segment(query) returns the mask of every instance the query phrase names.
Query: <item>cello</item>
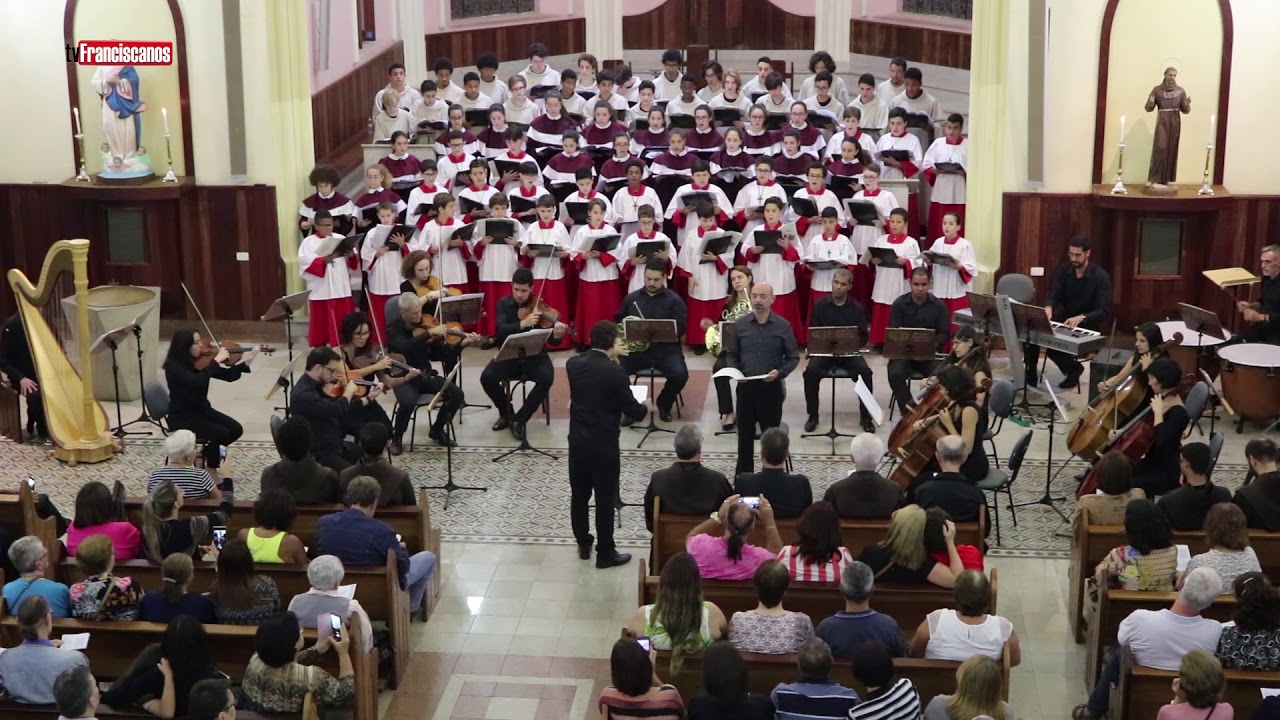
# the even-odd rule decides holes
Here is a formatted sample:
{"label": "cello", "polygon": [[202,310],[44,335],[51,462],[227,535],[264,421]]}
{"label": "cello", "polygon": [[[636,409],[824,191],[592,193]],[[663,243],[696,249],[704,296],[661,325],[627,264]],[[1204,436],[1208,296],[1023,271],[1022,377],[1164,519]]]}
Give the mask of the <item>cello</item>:
{"label": "cello", "polygon": [[946,398],[940,384],[934,386],[941,403],[937,412],[932,416],[927,417],[925,426],[918,429],[909,425],[910,433],[901,449],[896,452],[901,461],[888,478],[906,489],[934,458],[937,441],[948,435],[947,429],[936,419],[938,414],[949,412],[954,405],[974,395],[989,391],[992,381],[985,377],[980,383],[976,384],[971,392],[956,398]]}
{"label": "cello", "polygon": [[[1136,358],[1130,371],[1105,392],[1098,395],[1077,420],[1067,435],[1068,448],[1072,454],[1085,460],[1093,461],[1102,454],[1101,448],[1108,444],[1111,431],[1120,428],[1137,416],[1147,404],[1149,388],[1136,377],[1141,365],[1140,359]],[[1169,348],[1180,345],[1183,338],[1182,333],[1175,333],[1170,339],[1151,349],[1149,356],[1153,358],[1167,353]]]}
{"label": "cello", "polygon": [[[915,423],[939,412],[946,403],[939,384],[935,381],[940,371],[952,365],[962,367],[981,350],[989,351],[989,345],[995,336],[991,336],[981,343],[975,342],[969,351],[963,356],[950,363],[940,363],[926,381],[928,386],[924,394],[910,411],[902,415],[890,434],[887,446],[890,453],[898,455],[915,433],[914,428]],[[930,379],[936,382],[929,383]]]}
{"label": "cello", "polygon": [[[1148,405],[1123,427],[1114,439],[1107,442],[1097,452],[1099,456],[1110,451],[1120,452],[1133,463],[1138,462],[1149,450],[1154,440],[1155,429],[1150,417],[1152,408]],[[1094,493],[1098,488],[1098,463],[1094,463],[1078,487],[1076,493],[1077,499]]]}

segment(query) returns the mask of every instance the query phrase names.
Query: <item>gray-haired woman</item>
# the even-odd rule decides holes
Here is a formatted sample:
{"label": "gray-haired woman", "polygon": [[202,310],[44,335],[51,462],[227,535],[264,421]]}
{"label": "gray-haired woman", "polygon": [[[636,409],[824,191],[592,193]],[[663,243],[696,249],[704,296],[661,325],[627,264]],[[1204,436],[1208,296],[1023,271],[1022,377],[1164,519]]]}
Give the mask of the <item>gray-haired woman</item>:
{"label": "gray-haired woman", "polygon": [[44,578],[49,561],[49,554],[42,541],[37,536],[23,536],[9,546],[8,555],[19,574],[19,578],[5,584],[2,591],[8,614],[15,614],[22,600],[32,596],[40,596],[47,599],[53,618],[65,618],[70,616],[69,589],[66,585]]}
{"label": "gray-haired woman", "polygon": [[343,592],[341,585],[345,572],[341,562],[335,555],[320,555],[308,564],[307,575],[312,589],[295,596],[289,601],[288,610],[296,615],[303,628],[316,628],[318,617],[331,613],[336,614],[350,625],[355,623],[351,616],[358,617],[366,650],[372,647],[373,639],[372,627],[367,613],[354,597],[355,586],[348,586],[352,593]]}

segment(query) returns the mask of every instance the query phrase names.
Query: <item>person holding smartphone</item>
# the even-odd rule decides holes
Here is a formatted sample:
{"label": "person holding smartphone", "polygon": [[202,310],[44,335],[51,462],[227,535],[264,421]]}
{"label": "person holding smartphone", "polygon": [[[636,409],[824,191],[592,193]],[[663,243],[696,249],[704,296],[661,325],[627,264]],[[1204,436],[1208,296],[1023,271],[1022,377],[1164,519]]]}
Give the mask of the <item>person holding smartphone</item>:
{"label": "person holding smartphone", "polygon": [[[241,686],[243,701],[238,707],[245,711],[292,713],[300,713],[306,694],[311,693],[318,705],[334,708],[350,707],[354,696],[354,672],[349,653],[349,635],[344,627],[340,637],[323,637],[311,648],[303,649],[303,638],[298,618],[292,611],[269,616],[259,624],[254,643],[256,651],[249,661]],[[339,665],[338,678],[317,666],[321,655],[331,648],[336,653]]]}
{"label": "person holding smartphone", "polygon": [[[735,494],[725,500],[716,514],[691,530],[686,539],[686,551],[696,560],[702,579],[748,580],[752,578],[760,565],[776,558],[783,546],[776,524],[772,506],[766,497],[760,495],[757,508],[746,503],[741,495]],[[745,542],[758,522],[764,523],[767,545],[763,548]]]}
{"label": "person holding smartphone", "polygon": [[610,659],[611,684],[602,691],[597,703],[598,708],[605,720],[639,717],[658,718],[667,720],[684,717],[684,704],[679,692],[674,686],[663,683],[656,673],[655,650],[647,637],[634,637],[626,635],[615,642]]}

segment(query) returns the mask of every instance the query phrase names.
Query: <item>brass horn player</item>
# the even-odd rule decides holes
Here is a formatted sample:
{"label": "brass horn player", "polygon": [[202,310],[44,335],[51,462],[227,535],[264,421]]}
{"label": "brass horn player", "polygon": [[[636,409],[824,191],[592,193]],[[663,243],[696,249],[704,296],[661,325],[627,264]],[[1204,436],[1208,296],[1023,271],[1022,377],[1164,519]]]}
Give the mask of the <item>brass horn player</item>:
{"label": "brass horn player", "polygon": [[[631,350],[629,354],[619,358],[620,363],[630,376],[642,370],[655,369],[665,381],[661,391],[653,401],[662,422],[670,422],[672,409],[679,394],[688,381],[688,371],[679,339],[685,336],[687,309],[683,300],[666,286],[666,264],[660,259],[650,259],[644,269],[644,287],[626,295],[613,319],[619,325],[627,317],[651,320],[674,320],[676,327],[676,342],[648,342],[642,350]],[[624,420],[624,425],[630,425],[630,421]]]}
{"label": "brass horn player", "polygon": [[[752,312],[749,294],[754,279],[752,271],[743,264],[732,267],[729,273],[729,289],[720,318],[724,322],[731,323]],[[730,431],[734,429],[736,420],[733,403],[733,392],[731,381],[725,377],[714,378],[721,425],[723,430]],[[721,370],[726,366],[719,324],[708,319],[703,321],[702,326],[705,331],[705,343],[707,348],[717,359],[712,372]]]}

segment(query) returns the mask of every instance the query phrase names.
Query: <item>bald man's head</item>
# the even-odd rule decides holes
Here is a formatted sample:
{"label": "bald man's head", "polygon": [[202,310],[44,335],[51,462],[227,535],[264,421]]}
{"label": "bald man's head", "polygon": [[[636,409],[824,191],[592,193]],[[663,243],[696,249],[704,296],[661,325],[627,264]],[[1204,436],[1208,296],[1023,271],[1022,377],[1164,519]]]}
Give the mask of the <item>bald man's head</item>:
{"label": "bald man's head", "polygon": [[750,293],[750,298],[753,310],[757,314],[767,314],[770,310],[774,301],[774,292],[772,286],[768,283],[762,282],[752,286]]}

